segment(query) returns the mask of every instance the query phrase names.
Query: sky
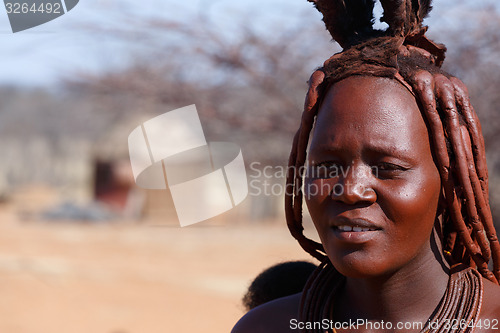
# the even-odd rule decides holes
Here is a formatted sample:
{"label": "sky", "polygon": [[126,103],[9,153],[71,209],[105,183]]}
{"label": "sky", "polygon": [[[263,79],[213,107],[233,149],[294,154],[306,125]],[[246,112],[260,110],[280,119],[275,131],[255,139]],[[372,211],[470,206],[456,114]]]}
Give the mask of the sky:
{"label": "sky", "polygon": [[[305,8],[310,9],[311,5],[305,1],[290,5],[290,0],[256,0],[239,2],[220,0],[198,0],[194,1],[150,0],[135,1],[129,0],[81,0],[75,8],[59,18],[37,27],[17,33],[12,33],[5,7],[0,6],[0,42],[2,49],[0,56],[0,84],[30,86],[44,86],[56,84],[61,78],[71,76],[74,72],[93,73],[125,65],[133,46],[113,37],[116,30],[128,30],[133,32],[134,24],[147,17],[170,17],[181,20],[207,6],[212,16],[221,25],[230,20],[231,14],[248,13],[253,12],[258,14],[260,20],[277,20],[285,17],[281,6],[287,3],[288,9],[296,12]],[[99,32],[93,30],[97,26],[101,27]],[[266,12],[262,13],[264,7]]]}
{"label": "sky", "polygon": [[[37,27],[17,33],[11,31],[5,7],[0,6],[0,42],[2,46],[0,57],[0,84],[7,85],[36,86],[50,86],[58,83],[61,78],[67,78],[76,73],[95,73],[126,65],[134,46],[114,37],[116,31],[124,31],[134,32],[134,27],[147,17],[169,17],[179,20],[187,19],[193,13],[203,10],[208,11],[213,19],[223,27],[238,19],[242,13],[246,17],[256,16],[255,25],[263,28],[261,33],[267,33],[265,27],[271,24],[291,24],[290,17],[299,20],[306,15],[317,16],[318,20],[322,17],[313,9],[311,4],[304,0],[245,0],[239,1],[217,0],[187,0],[183,2],[171,0],[80,0],[79,4],[72,10],[59,18]],[[440,24],[447,28],[453,28],[454,25],[467,23],[467,16],[464,22],[464,9],[459,14],[447,15],[448,12],[465,4],[473,9],[480,6],[476,0],[434,0],[434,11],[428,23],[432,26]],[[499,2],[492,0],[481,0],[482,7],[489,4],[500,8]],[[99,32],[93,28],[100,26]]]}

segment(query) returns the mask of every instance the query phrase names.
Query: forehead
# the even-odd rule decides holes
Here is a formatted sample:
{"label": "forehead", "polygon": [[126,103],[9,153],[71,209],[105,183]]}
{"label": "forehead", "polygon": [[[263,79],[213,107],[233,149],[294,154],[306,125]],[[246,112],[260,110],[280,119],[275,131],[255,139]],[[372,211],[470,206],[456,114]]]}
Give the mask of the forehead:
{"label": "forehead", "polygon": [[315,127],[311,147],[320,146],[336,147],[352,141],[363,141],[363,144],[374,148],[404,150],[415,149],[415,143],[428,144],[428,136],[426,126],[414,96],[404,87],[393,79],[364,76],[354,76],[343,80],[330,87],[320,108]]}

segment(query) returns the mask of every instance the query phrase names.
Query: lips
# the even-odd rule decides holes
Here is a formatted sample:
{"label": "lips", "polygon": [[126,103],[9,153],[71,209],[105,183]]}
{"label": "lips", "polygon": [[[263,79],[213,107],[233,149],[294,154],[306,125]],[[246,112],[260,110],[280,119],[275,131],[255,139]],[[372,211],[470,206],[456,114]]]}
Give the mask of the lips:
{"label": "lips", "polygon": [[349,232],[361,232],[381,230],[382,228],[376,224],[366,219],[358,218],[354,219],[350,219],[345,217],[341,217],[333,220],[332,227],[340,231]]}
{"label": "lips", "polygon": [[343,243],[350,244],[361,244],[376,239],[380,236],[382,228],[376,224],[368,220],[358,218],[354,219],[350,219],[344,217],[333,220],[331,227],[336,238]]}

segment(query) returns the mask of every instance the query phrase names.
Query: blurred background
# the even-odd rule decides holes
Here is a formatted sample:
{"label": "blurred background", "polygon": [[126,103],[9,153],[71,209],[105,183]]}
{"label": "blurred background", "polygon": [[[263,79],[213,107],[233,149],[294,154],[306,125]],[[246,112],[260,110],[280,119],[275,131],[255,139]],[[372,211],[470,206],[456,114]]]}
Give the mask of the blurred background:
{"label": "blurred background", "polygon": [[[228,332],[244,311],[240,301],[251,280],[265,268],[282,260],[310,259],[287,232],[284,219],[282,185],[292,138],[297,129],[309,74],[339,48],[325,31],[319,14],[308,1],[273,0],[235,1],[86,0],[62,17],[41,26],[15,34],[11,32],[5,10],[0,11],[0,206],[0,332],[86,332],[118,333],[189,332]],[[242,147],[249,179],[254,181],[247,199],[238,207],[214,219],[181,229],[168,191],[141,190],[135,186],[128,155],[127,138],[131,131],[145,120],[189,104],[196,104],[208,141],[230,141]],[[493,0],[436,0],[428,22],[430,38],[449,46],[445,68],[465,82],[483,126],[490,174],[491,205],[496,222],[500,220],[500,147],[497,143],[500,127],[500,62],[500,5]],[[306,219],[306,229],[311,232],[310,222]]]}

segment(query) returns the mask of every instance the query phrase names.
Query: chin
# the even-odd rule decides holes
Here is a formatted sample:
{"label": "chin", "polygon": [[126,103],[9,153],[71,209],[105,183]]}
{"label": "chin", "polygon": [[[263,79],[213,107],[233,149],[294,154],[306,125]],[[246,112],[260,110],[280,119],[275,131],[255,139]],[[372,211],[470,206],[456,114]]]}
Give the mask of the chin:
{"label": "chin", "polygon": [[388,265],[363,254],[354,252],[349,254],[338,256],[340,255],[333,255],[335,256],[328,255],[335,269],[343,275],[347,277],[360,279],[361,278],[373,278],[387,275],[391,270]]}

